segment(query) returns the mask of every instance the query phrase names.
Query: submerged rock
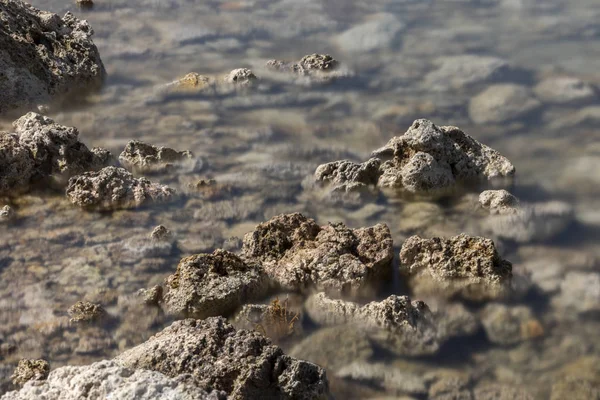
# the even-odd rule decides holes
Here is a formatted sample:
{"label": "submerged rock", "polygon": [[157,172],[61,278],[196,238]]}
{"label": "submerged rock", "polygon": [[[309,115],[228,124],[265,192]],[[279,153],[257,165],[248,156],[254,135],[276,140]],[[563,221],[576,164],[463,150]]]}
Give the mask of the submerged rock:
{"label": "submerged rock", "polygon": [[245,235],[242,252],[245,258],[261,264],[272,279],[287,290],[302,291],[313,287],[338,293],[354,293],[368,290],[369,284],[391,273],[391,263],[393,256],[393,245],[390,232],[387,226],[380,224],[368,228],[350,229],[340,223],[320,227],[314,221],[298,213],[279,215],[257,226],[255,230]]}
{"label": "submerged rock", "polygon": [[426,382],[424,378],[414,373],[404,371],[400,368],[381,363],[372,363],[355,361],[339,370],[335,375],[341,378],[349,379],[379,386],[390,392],[397,394],[402,393],[406,394],[423,395],[427,393]]}
{"label": "submerged rock", "polygon": [[492,240],[463,234],[447,239],[440,238],[424,239],[414,235],[405,241],[400,252],[401,270],[409,279],[409,283],[415,294],[431,294],[449,298],[458,297],[469,300],[480,301],[498,298],[504,296],[509,291],[512,274],[512,264],[500,257]]}
{"label": "submerged rock", "polygon": [[425,78],[426,87],[431,90],[438,90],[459,89],[468,86],[501,79],[509,72],[510,68],[509,63],[505,60],[495,57],[466,54],[464,55],[443,57],[435,61],[439,68],[428,74]]}
{"label": "submerged rock", "polygon": [[290,73],[308,79],[308,81],[323,82],[350,75],[350,72],[344,68],[341,68],[338,61],[328,54],[320,54],[314,53],[303,57],[299,62],[292,62],[281,60],[272,59],[266,63],[266,67],[273,71],[284,73]]}
{"label": "submerged rock", "polygon": [[178,378],[170,378],[158,372],[124,367],[113,361],[104,360],[87,366],[65,366],[52,371],[44,382],[30,382],[18,391],[9,392],[3,396],[1,400],[22,400],[35,399],[58,400],[130,399],[153,400],[221,400],[226,397],[216,391],[210,394]]}
{"label": "submerged rock", "polygon": [[[422,119],[415,121],[403,135],[392,138],[384,147],[374,151],[370,160],[362,164],[355,164],[344,161],[340,161],[319,166],[315,174],[315,181],[332,184],[333,191],[344,191],[363,188],[371,184],[381,187],[400,188],[412,192],[427,192],[446,188],[458,181],[478,179],[489,179],[512,176],[515,170],[514,166],[504,157],[494,150],[482,144],[455,127],[438,127],[430,121]],[[375,169],[379,164],[379,171]]]}
{"label": "submerged rock", "polygon": [[552,298],[552,304],[556,309],[568,311],[568,316],[572,316],[572,312],[579,313],[596,313],[600,312],[600,273],[595,272],[575,271],[571,271],[566,274],[560,282],[560,293]]}
{"label": "submerged rock", "polygon": [[524,117],[540,108],[541,104],[532,94],[530,90],[525,86],[513,84],[499,84],[489,86],[488,88],[476,96],[472,98],[469,104],[469,115],[472,121],[478,124],[499,124],[515,120]]}
{"label": "submerged rock", "polygon": [[266,294],[269,288],[269,281],[260,268],[246,263],[235,254],[219,249],[210,254],[200,254],[184,258],[178,264],[176,273],[166,278],[166,292],[164,296],[164,302],[167,309],[170,313],[189,317],[202,318],[230,313],[247,302],[258,299]]}
{"label": "submerged rock", "polygon": [[405,25],[397,19],[395,15],[390,13],[384,13],[373,16],[369,21],[356,25],[338,36],[336,41],[343,50],[353,53],[362,53],[386,49],[394,47],[398,34],[404,29]]}
{"label": "submerged rock", "polygon": [[50,12],[39,10],[20,0],[0,0],[0,13],[2,17],[2,30],[0,30],[0,69],[3,73],[0,83],[0,114],[16,109],[33,108],[39,104],[54,101],[62,101],[75,95],[98,89],[102,84],[106,74],[97,49],[91,39],[94,32],[87,21],[78,19],[68,11],[62,18]]}
{"label": "submerged rock", "polygon": [[327,399],[329,395],[328,383],[325,371],[317,365],[285,355],[281,349],[257,332],[242,330],[237,331],[221,317],[212,317],[205,320],[195,320],[189,319],[176,322],[151,338],[146,342],[118,356],[115,360],[126,367],[146,369],[159,372],[174,378],[178,377],[207,390],[222,390],[232,399]]}
{"label": "submerged rock", "polygon": [[11,377],[13,384],[22,386],[29,381],[42,381],[46,379],[50,371],[50,365],[46,360],[40,359],[35,360],[29,359],[21,359]]}
{"label": "submerged rock", "polygon": [[554,77],[545,79],[535,86],[534,91],[537,97],[543,101],[548,103],[563,104],[571,104],[575,105],[589,102],[596,98],[596,91],[593,86],[577,78],[571,77]]}
{"label": "submerged rock", "polygon": [[150,203],[162,203],[172,200],[176,195],[174,190],[166,186],[151,182],[144,178],[136,178],[124,168],[106,167],[97,172],[89,172],[70,178],[65,194],[72,203],[86,209],[107,210],[113,210],[123,208],[134,208]]}
{"label": "submerged rock", "polygon": [[534,316],[531,310],[525,306],[519,306],[511,307],[501,304],[489,304],[482,310],[481,315],[482,324],[490,341],[502,345],[510,345],[518,343],[522,341],[536,338],[544,335],[544,330],[540,322]]}
{"label": "submerged rock", "polygon": [[135,140],[129,142],[119,157],[119,161],[128,169],[138,172],[146,172],[161,171],[182,163],[189,162],[193,159],[193,154],[189,151],[177,151],[173,149],[165,147],[160,147]]}

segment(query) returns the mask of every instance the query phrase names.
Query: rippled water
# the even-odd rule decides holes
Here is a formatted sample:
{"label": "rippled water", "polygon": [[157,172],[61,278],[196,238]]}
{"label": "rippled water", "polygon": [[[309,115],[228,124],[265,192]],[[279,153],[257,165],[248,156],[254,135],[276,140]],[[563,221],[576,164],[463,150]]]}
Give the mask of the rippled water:
{"label": "rippled water", "polygon": [[[151,177],[187,194],[174,204],[110,213],[88,213],[72,207],[60,192],[47,191],[7,200],[19,214],[16,222],[0,227],[0,379],[3,391],[9,388],[9,376],[19,358],[47,358],[53,366],[80,364],[110,357],[144,340],[169,322],[159,313],[140,313],[125,300],[139,289],[162,283],[183,256],[221,248],[229,237],[241,237],[258,223],[282,213],[299,211],[319,222],[342,221],[354,228],[385,222],[391,229],[396,249],[413,233],[427,237],[482,233],[481,220],[468,208],[482,187],[469,188],[441,199],[384,193],[373,204],[329,205],[303,183],[319,164],[344,158],[361,161],[392,137],[405,131],[415,118],[427,118],[441,125],[454,125],[505,155],[518,168],[515,180],[506,188],[525,202],[563,201],[574,207],[575,219],[551,238],[534,238],[521,242],[496,240],[502,256],[514,263],[515,280],[530,288],[526,295],[510,299],[510,305],[527,305],[543,327],[543,336],[504,347],[490,342],[484,332],[446,345],[438,356],[421,359],[382,359],[400,369],[427,377],[458,373],[468,376],[474,386],[495,382],[526,387],[535,398],[548,398],[552,382],[568,373],[598,381],[600,360],[600,288],[594,286],[600,273],[600,24],[600,4],[597,0],[561,1],[507,0],[470,1],[352,0],[269,1],[99,0],[93,9],[84,11],[62,0],[33,0],[33,6],[62,14],[68,10],[89,21],[109,77],[103,90],[81,104],[48,113],[59,123],[79,128],[81,140],[89,146],[102,146],[118,155],[131,138],[193,152],[201,161],[199,168]],[[255,90],[219,96],[196,95],[156,97],[156,88],[192,71],[217,76],[239,67],[249,67],[263,80]],[[351,71],[353,76],[326,84],[305,85],[270,74],[263,66],[271,58],[295,60],[314,52],[331,54]],[[524,114],[487,122],[472,104],[485,89],[492,97],[503,83],[522,85],[536,106]],[[100,302],[116,317],[108,327],[65,329],[67,308],[80,299]],[[541,84],[553,90],[556,77],[573,77],[593,87],[592,94],[577,101],[558,102],[562,91],[546,96]],[[172,251],[155,255],[139,250],[138,242],[160,223],[177,235]],[[333,393],[340,398],[367,398],[385,395],[387,389],[350,380],[343,383],[329,370]],[[496,57],[508,64],[498,73],[486,76],[467,59],[448,61],[446,56]],[[211,178],[232,188],[211,201],[187,186],[201,178]],[[568,273],[585,277],[578,285],[568,285]],[[403,283],[397,281],[391,291],[406,293]],[[12,121],[4,120],[0,128],[7,129]],[[451,67],[439,69],[445,59]],[[288,351],[294,341],[282,344]]]}

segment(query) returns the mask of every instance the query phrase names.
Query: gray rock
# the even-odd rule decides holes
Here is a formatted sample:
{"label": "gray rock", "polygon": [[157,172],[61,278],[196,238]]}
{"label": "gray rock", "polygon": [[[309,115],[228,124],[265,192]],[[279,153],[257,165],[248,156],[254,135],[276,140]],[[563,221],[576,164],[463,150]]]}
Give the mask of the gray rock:
{"label": "gray rock", "polygon": [[66,191],[67,198],[74,204],[86,209],[107,210],[113,210],[123,208],[135,208],[150,203],[162,203],[172,200],[175,196],[175,191],[169,187],[154,183],[144,178],[136,178],[125,169],[110,166],[96,172],[89,172],[70,178]]}
{"label": "gray rock", "polygon": [[0,209],[0,223],[8,222],[15,218],[15,212],[10,206],[6,205],[1,208]]}
{"label": "gray rock", "polygon": [[157,241],[170,241],[173,237],[173,235],[171,231],[164,226],[162,225],[157,225],[152,231],[150,235],[150,239]]}
{"label": "gray rock", "polygon": [[259,398],[280,399],[327,399],[329,395],[328,382],[324,370],[314,364],[285,355],[279,347],[273,345],[258,332],[242,330],[237,331],[221,317],[196,320],[189,319],[176,322],[151,338],[146,342],[118,356],[115,360],[125,366],[138,369],[146,369],[159,372],[171,377],[181,377],[187,381],[207,390],[221,390],[234,399],[255,399]]}
{"label": "gray rock", "polygon": [[595,88],[591,85],[577,78],[571,77],[554,77],[545,79],[538,83],[533,90],[536,96],[543,102],[557,104],[568,104],[573,105],[582,104],[593,101],[596,96]]}
{"label": "gray rock", "polygon": [[481,318],[482,324],[490,341],[497,344],[504,345],[510,345],[541,336],[544,332],[542,325],[534,316],[531,310],[525,306],[517,306],[511,307],[501,304],[489,304],[481,311]]}
{"label": "gray rock", "polygon": [[261,269],[257,266],[248,264],[232,253],[219,249],[210,254],[200,254],[184,258],[178,264],[177,271],[166,279],[164,302],[169,313],[199,318],[222,315],[230,313],[247,302],[258,299],[266,294],[269,289],[269,281]]}
{"label": "gray rock", "polygon": [[184,163],[193,164],[193,154],[189,151],[177,151],[170,148],[151,145],[140,141],[135,140],[129,142],[119,157],[119,161],[127,168],[136,172],[148,172],[161,171]]}
{"label": "gray rock", "polygon": [[479,94],[472,98],[469,104],[469,115],[472,121],[478,124],[498,124],[516,120],[525,116],[538,109],[542,105],[532,94],[530,90],[525,86],[513,84],[499,84],[497,85],[492,85]]}
{"label": "gray rock", "polygon": [[20,386],[31,380],[36,381],[42,381],[46,379],[50,371],[50,365],[46,360],[40,359],[36,360],[26,359],[21,359],[11,377],[13,383]]}
{"label": "gray rock", "polygon": [[507,191],[502,189],[503,190],[486,190],[479,195],[479,202],[482,207],[489,210],[490,214],[516,214],[519,203],[517,198]]}
{"label": "gray rock", "polygon": [[3,16],[3,28],[0,32],[0,71],[4,72],[0,79],[0,114],[17,109],[31,109],[39,104],[54,101],[59,102],[67,97],[97,89],[102,85],[106,73],[97,49],[91,39],[93,31],[87,21],[77,19],[69,12],[62,18],[55,14],[39,10],[20,0],[1,0],[0,5],[0,12]]}
{"label": "gray rock", "polygon": [[443,57],[435,61],[439,67],[425,76],[425,86],[430,90],[439,90],[460,89],[468,86],[501,79],[507,74],[510,68],[508,62],[500,58],[489,56],[483,56],[466,54],[466,55]]}
{"label": "gray rock", "polygon": [[300,213],[277,216],[266,222],[258,225],[254,231],[245,235],[242,253],[246,259],[262,264],[267,274],[283,288],[294,291],[302,291],[314,287],[337,293],[352,293],[370,290],[369,285],[378,279],[387,276],[391,273],[391,263],[393,256],[393,245],[390,232],[387,226],[380,224],[368,228],[350,229],[340,223],[320,227],[311,219],[305,217]]}
{"label": "gray rock", "polygon": [[509,291],[512,274],[512,264],[500,257],[492,240],[462,234],[448,239],[439,238],[423,239],[418,236],[412,236],[405,241],[400,252],[401,272],[408,277],[410,286],[416,294],[431,294],[451,298],[456,296],[475,301],[480,301],[502,297]]}
{"label": "gray rock", "polygon": [[56,400],[133,399],[148,400],[219,400],[226,396],[215,391],[210,395],[202,389],[189,384],[178,378],[170,378],[158,372],[123,367],[112,361],[105,360],[86,366],[67,366],[56,369],[49,374],[47,380],[42,383],[38,382],[28,382],[21,390],[6,393],[1,400],[20,400],[33,399]]}
{"label": "gray rock", "polygon": [[[434,157],[427,153],[417,152],[406,163],[402,168],[399,175],[394,168],[387,169],[381,177],[379,181],[380,186],[387,187],[396,187],[401,186],[412,192],[425,192],[450,186],[455,182],[450,165],[437,162]],[[401,185],[395,179],[401,175]]]}
{"label": "gray rock", "polygon": [[314,174],[316,181],[326,183],[332,185],[332,190],[346,192],[363,189],[376,185],[380,174],[379,170],[380,164],[380,160],[375,157],[363,163],[359,164],[346,160],[337,161],[321,165],[317,169]]}
{"label": "gray rock", "polygon": [[258,79],[250,69],[244,68],[240,68],[233,70],[223,78],[224,82],[241,86],[247,86],[251,85]]}
{"label": "gray rock", "polygon": [[336,40],[339,46],[347,52],[360,53],[368,52],[385,49],[393,47],[399,33],[404,30],[405,25],[397,19],[395,15],[385,13],[372,16],[371,20],[353,27],[339,35]]}

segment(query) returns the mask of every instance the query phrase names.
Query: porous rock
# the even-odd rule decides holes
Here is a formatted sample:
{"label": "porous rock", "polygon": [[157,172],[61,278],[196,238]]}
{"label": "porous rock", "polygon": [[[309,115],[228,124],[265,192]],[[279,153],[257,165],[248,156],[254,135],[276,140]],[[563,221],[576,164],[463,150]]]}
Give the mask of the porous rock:
{"label": "porous rock", "polygon": [[21,359],[11,377],[12,382],[16,385],[23,385],[27,382],[32,380],[37,381],[42,381],[46,379],[50,371],[50,365],[46,360],[40,359],[35,360],[31,359]]}
{"label": "porous rock", "polygon": [[517,198],[507,191],[502,189],[503,190],[486,190],[479,195],[479,202],[481,206],[492,214],[512,214],[516,213],[519,202]]}
{"label": "porous rock", "polygon": [[122,165],[131,170],[138,172],[147,172],[158,171],[192,160],[193,154],[189,151],[178,151],[167,147],[157,146],[134,140],[128,143],[122,153],[120,154],[119,159]]}
{"label": "porous rock", "polygon": [[488,124],[492,123],[497,124],[508,122],[522,118],[539,109],[542,104],[533,95],[527,87],[515,84],[499,84],[490,86],[482,92],[471,99],[469,105],[469,115],[472,121],[478,124]]}
{"label": "porous rock", "polygon": [[221,400],[225,398],[224,394],[215,391],[210,394],[200,388],[185,382],[181,379],[168,377],[161,373],[142,369],[134,369],[121,366],[113,361],[105,360],[85,366],[65,366],[52,371],[44,382],[32,382],[25,384],[21,390],[9,392],[3,396],[1,400],[24,400],[29,399],[62,400],[127,399],[154,400]]}
{"label": "porous rock", "polygon": [[373,158],[365,162],[359,164],[346,160],[342,160],[320,165],[315,172],[315,180],[327,183],[332,185],[335,191],[340,191],[347,192],[364,188],[376,185],[379,177],[380,159]]}
{"label": "porous rock", "polygon": [[258,79],[250,69],[244,68],[240,68],[233,70],[224,77],[224,82],[237,85],[244,86],[248,86]]}
{"label": "porous rock", "polygon": [[303,57],[300,61],[292,62],[274,59],[270,60],[266,63],[266,67],[273,71],[292,74],[308,80],[308,82],[326,82],[338,78],[345,77],[352,74],[345,68],[341,67],[338,61],[328,54],[320,54],[314,53]]}
{"label": "porous rock", "polygon": [[97,321],[107,316],[107,313],[101,305],[88,302],[79,301],[69,308],[68,313],[70,317],[70,322],[75,323],[87,323]]}
{"label": "porous rock", "polygon": [[393,246],[390,232],[387,226],[380,224],[368,228],[350,229],[340,222],[320,227],[314,221],[298,213],[279,215],[266,222],[259,224],[254,231],[245,235],[242,252],[245,258],[262,264],[266,272],[273,280],[287,290],[300,291],[313,287],[338,293],[348,293],[368,290],[369,285],[379,277],[388,276],[391,272],[391,263],[393,256]]}
{"label": "porous rock", "polygon": [[233,312],[237,308],[250,301],[258,299],[266,294],[269,288],[269,281],[261,269],[257,266],[246,263],[236,255],[227,251],[218,249],[211,254],[199,254],[181,259],[177,267],[177,271],[166,279],[166,292],[164,296],[165,305],[168,311],[173,314],[199,318],[222,315]]}
{"label": "porous rock", "polygon": [[74,204],[86,209],[109,210],[124,208],[134,208],[149,203],[162,203],[174,199],[175,191],[169,187],[152,182],[145,178],[136,178],[125,169],[110,166],[104,168],[97,172],[87,172],[69,179],[66,193],[69,200]]}
{"label": "porous rock", "polygon": [[58,102],[74,95],[98,89],[102,84],[106,74],[97,49],[91,39],[94,32],[87,21],[78,19],[68,11],[63,17],[46,11],[41,11],[20,0],[0,0],[0,18],[2,22],[0,30],[0,103],[0,114],[13,110],[32,108],[39,104],[54,101]]}
{"label": "porous rock", "polygon": [[424,239],[418,236],[412,236],[405,241],[400,252],[401,272],[408,277],[410,286],[416,294],[431,294],[449,298],[456,297],[476,301],[480,301],[502,297],[506,294],[509,289],[512,276],[512,264],[500,257],[492,240],[488,239],[461,234],[447,239],[441,238]]}
{"label": "porous rock", "polygon": [[33,158],[27,149],[19,144],[18,135],[5,132],[0,132],[0,194],[11,192],[15,192],[23,190],[28,186],[35,170],[35,166]]}
{"label": "porous rock", "polygon": [[115,360],[126,367],[146,369],[159,372],[173,378],[180,376],[187,381],[207,390],[223,390],[232,399],[255,399],[259,398],[280,399],[325,399],[329,397],[328,381],[324,370],[317,365],[285,355],[281,349],[257,332],[242,330],[237,330],[222,317],[213,317],[203,320],[188,319],[177,321],[142,344],[118,356]]}

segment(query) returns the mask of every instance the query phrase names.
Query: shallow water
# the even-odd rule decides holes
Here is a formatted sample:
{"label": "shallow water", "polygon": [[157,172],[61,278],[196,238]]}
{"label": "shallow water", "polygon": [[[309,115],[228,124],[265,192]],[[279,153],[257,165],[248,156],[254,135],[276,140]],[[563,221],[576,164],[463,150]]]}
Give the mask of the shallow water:
{"label": "shallow water", "polygon": [[[564,201],[574,207],[575,219],[556,236],[520,243],[496,240],[502,256],[513,262],[516,281],[534,282],[526,295],[510,299],[510,303],[528,305],[545,330],[543,336],[506,347],[491,343],[484,332],[447,344],[437,356],[420,359],[393,359],[383,354],[379,359],[426,377],[457,372],[468,376],[473,386],[499,382],[527,388],[536,399],[548,398],[552,382],[567,373],[598,380],[600,359],[600,287],[560,286],[568,273],[581,273],[592,286],[600,273],[600,48],[600,4],[597,0],[563,1],[506,0],[474,1],[342,1],[335,0],[285,1],[99,0],[93,9],[84,11],[62,0],[33,0],[33,6],[61,14],[68,10],[89,21],[109,77],[103,90],[82,103],[47,114],[61,124],[78,128],[84,144],[105,147],[117,155],[131,138],[193,152],[201,161],[196,169],[151,176],[186,195],[173,204],[111,213],[88,213],[72,207],[60,191],[37,193],[6,200],[18,213],[17,221],[0,227],[0,379],[2,391],[10,388],[9,377],[19,358],[47,358],[53,367],[108,358],[146,339],[168,323],[166,317],[130,308],[126,299],[140,289],[159,284],[174,271],[180,257],[221,248],[229,237],[242,235],[276,214],[300,211],[321,224],[339,220],[354,228],[384,222],[390,227],[396,250],[409,235],[450,236],[462,233],[482,234],[482,218],[471,210],[473,199],[484,187],[466,188],[443,198],[416,198],[386,191],[375,201],[343,206],[328,203],[303,181],[322,163],[347,158],[359,162],[393,136],[403,133],[416,118],[428,118],[440,125],[454,125],[505,155],[518,168],[515,180],[503,186],[525,202]],[[474,97],[496,83],[516,83],[532,90],[530,97],[543,97],[532,89],[546,78],[571,76],[596,87],[594,96],[562,105],[543,98],[535,109],[520,117],[480,123],[468,106]],[[245,66],[264,78],[256,89],[219,96],[155,96],[155,88],[192,72],[217,76]],[[331,54],[353,72],[353,76],[326,84],[303,85],[270,74],[263,66],[271,58],[295,60],[314,52]],[[436,73],[441,57],[464,55],[494,56],[509,62],[508,72],[465,84],[459,69],[448,75]],[[67,308],[81,299],[101,302],[115,318],[108,327],[71,329],[65,321]],[[340,380],[329,370],[333,393],[340,398],[365,398],[398,394],[396,390]],[[172,250],[158,254],[140,250],[135,238],[144,238],[160,223],[176,234]],[[233,188],[211,201],[187,186],[201,178],[212,178]],[[398,277],[390,291],[407,293]],[[8,129],[11,121],[2,120],[0,129]],[[293,341],[281,344],[292,349]]]}

